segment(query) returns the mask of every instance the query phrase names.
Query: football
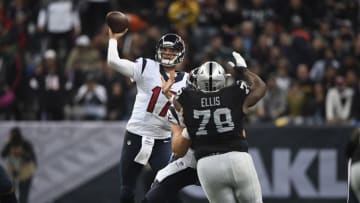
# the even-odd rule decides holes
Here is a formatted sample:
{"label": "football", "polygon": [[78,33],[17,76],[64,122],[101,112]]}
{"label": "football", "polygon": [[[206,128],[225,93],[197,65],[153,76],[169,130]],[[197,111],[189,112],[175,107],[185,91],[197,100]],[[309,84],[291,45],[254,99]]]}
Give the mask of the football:
{"label": "football", "polygon": [[110,28],[113,33],[120,33],[124,31],[125,29],[129,27],[129,22],[127,17],[124,13],[117,11],[110,11],[112,12],[108,12],[106,16],[106,22],[107,24]]}

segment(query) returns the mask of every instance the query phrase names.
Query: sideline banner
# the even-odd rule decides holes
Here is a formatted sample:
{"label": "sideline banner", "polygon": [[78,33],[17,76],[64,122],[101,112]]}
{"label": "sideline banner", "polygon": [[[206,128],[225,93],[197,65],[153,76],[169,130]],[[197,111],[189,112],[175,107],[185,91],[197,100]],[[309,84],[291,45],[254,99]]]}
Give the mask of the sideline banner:
{"label": "sideline banner", "polygon": [[[8,139],[10,129],[13,127],[19,127],[24,137],[32,143],[37,159],[38,166],[31,187],[29,197],[29,203],[50,203],[68,193],[82,187],[82,185],[119,164],[126,122],[65,122],[0,122],[0,150],[5,145]],[[113,182],[119,180],[109,180],[109,184],[102,185],[102,187],[108,187]],[[93,185],[89,186],[96,190],[101,192],[102,188],[98,189]],[[72,202],[84,202],[82,201],[77,201],[73,197]],[[89,201],[83,201],[89,203],[97,201],[91,200]],[[88,198],[84,195],[81,199]]]}
{"label": "sideline banner", "polygon": [[[119,161],[126,122],[0,122],[0,148],[2,149],[7,139],[10,128],[16,126],[20,127],[25,137],[33,143],[38,160],[38,167],[30,193],[30,203],[39,203],[52,202],[57,199],[65,196],[72,200],[75,198],[72,191],[77,191],[78,199],[86,199],[88,203],[101,201],[96,201],[99,195],[87,193],[90,187],[92,191],[115,191],[107,194],[107,198],[117,199],[119,191],[113,188],[114,180],[118,185],[118,181],[108,177],[117,177],[119,173],[116,168]],[[249,145],[249,151],[253,157],[262,188],[265,203],[341,203],[346,202],[347,174],[347,163],[344,156],[344,147],[349,138],[352,128],[346,127],[286,127],[282,128],[249,126],[247,130]],[[103,173],[101,183],[89,181]],[[200,198],[204,198],[203,194],[193,196],[198,199],[192,202],[199,202]],[[116,170],[108,170],[115,167]]]}
{"label": "sideline banner", "polygon": [[260,180],[265,203],[338,203],[346,201],[347,176],[347,163],[344,156],[344,149],[352,128],[341,127],[337,128],[314,128],[292,127],[284,128],[248,128],[248,138],[250,149]]}

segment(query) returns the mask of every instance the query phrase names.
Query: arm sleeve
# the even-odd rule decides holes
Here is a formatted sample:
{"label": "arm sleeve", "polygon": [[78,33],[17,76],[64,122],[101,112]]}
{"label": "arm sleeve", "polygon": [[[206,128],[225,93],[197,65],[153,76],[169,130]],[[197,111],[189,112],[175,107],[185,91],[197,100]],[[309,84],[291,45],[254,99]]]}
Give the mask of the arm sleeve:
{"label": "arm sleeve", "polygon": [[82,85],[79,89],[74,99],[74,100],[76,103],[80,103],[80,102],[84,97],[87,92],[87,88],[86,85]]}
{"label": "arm sleeve", "polygon": [[328,92],[328,94],[326,96],[326,105],[325,103],[326,111],[326,120],[329,121],[334,119],[333,106],[333,91],[331,88]]}
{"label": "arm sleeve", "polygon": [[102,85],[101,87],[100,85],[96,87],[95,90],[95,94],[96,96],[102,104],[105,104],[107,101],[107,97],[106,90]]}
{"label": "arm sleeve", "polygon": [[44,28],[45,27],[46,19],[46,11],[43,9],[41,9],[38,16],[37,21],[37,26],[41,28]]}
{"label": "arm sleeve", "polygon": [[184,128],[182,132],[182,137],[184,137],[186,139],[190,140],[190,137],[188,133],[187,128]]}
{"label": "arm sleeve", "polygon": [[117,41],[114,39],[110,39],[108,45],[107,62],[110,67],[117,71],[125,76],[132,78],[134,77],[134,73],[135,63],[129,60],[125,59],[120,59],[117,48]]}

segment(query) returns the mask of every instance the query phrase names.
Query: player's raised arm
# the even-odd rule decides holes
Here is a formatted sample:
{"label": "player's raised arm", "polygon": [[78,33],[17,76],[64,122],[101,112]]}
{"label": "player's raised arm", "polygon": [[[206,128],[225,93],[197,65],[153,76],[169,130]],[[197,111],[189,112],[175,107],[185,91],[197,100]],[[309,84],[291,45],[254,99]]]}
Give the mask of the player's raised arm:
{"label": "player's raised arm", "polygon": [[247,113],[249,107],[253,106],[254,105],[265,95],[266,91],[266,85],[262,79],[257,75],[253,73],[247,69],[247,65],[244,59],[239,53],[236,52],[232,52],[234,59],[235,57],[236,64],[229,62],[229,64],[235,68],[239,69],[243,72],[245,80],[250,86],[250,92],[249,94],[246,98],[243,105],[243,113]]}
{"label": "player's raised arm", "polygon": [[109,27],[109,39],[107,57],[107,62],[110,67],[119,72],[125,76],[129,77],[133,77],[134,73],[135,63],[129,60],[120,58],[119,55],[117,47],[118,46],[117,41],[127,32],[127,28],[124,32],[118,33],[113,33]]}
{"label": "player's raised arm", "polygon": [[244,73],[247,80],[251,85],[250,86],[250,92],[244,102],[243,108],[245,111],[243,112],[247,112],[247,108],[248,108],[254,105],[265,95],[266,91],[266,85],[262,79],[257,75],[246,69]]}

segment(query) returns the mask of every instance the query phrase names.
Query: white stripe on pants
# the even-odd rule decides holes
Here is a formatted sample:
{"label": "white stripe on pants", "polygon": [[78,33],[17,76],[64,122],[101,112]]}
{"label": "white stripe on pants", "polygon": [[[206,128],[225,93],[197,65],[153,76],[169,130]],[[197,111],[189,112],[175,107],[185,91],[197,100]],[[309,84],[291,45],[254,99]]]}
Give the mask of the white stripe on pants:
{"label": "white stripe on pants", "polygon": [[262,195],[259,180],[251,156],[245,152],[229,152],[227,153],[218,155],[214,155],[202,158],[198,161],[197,168],[198,177],[207,197],[211,203],[238,203],[236,202],[245,203],[262,203]]}

